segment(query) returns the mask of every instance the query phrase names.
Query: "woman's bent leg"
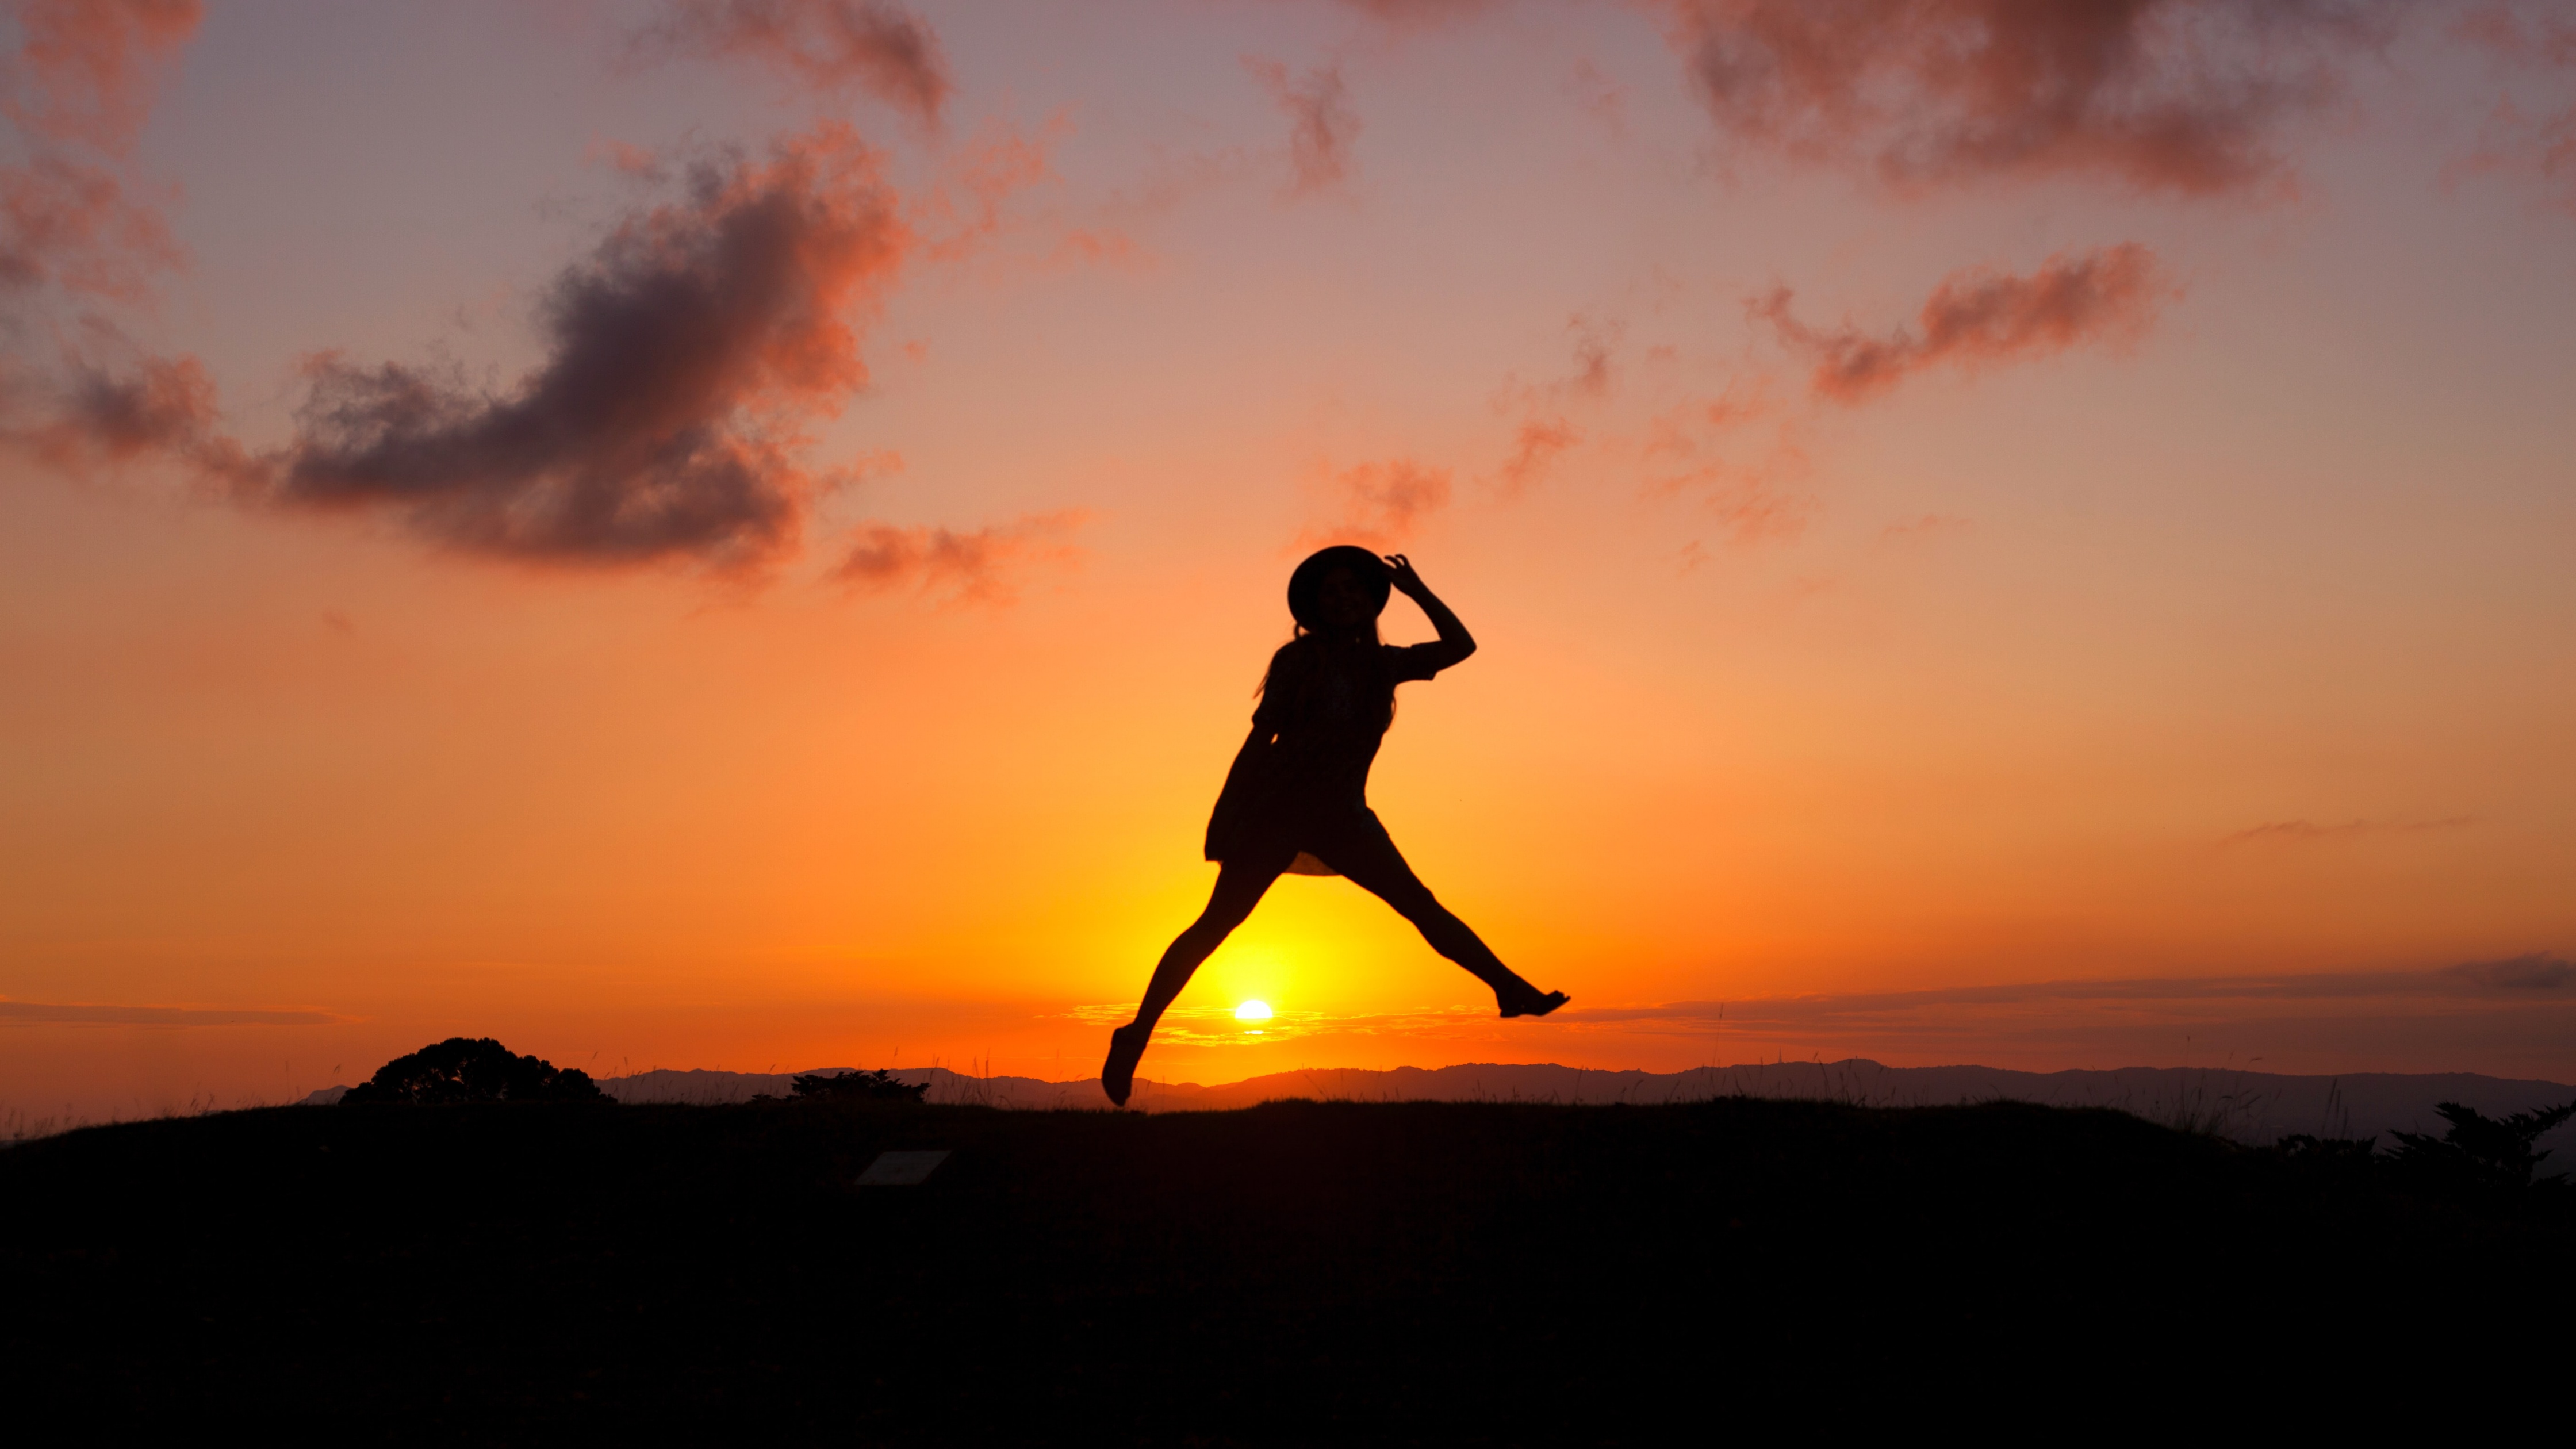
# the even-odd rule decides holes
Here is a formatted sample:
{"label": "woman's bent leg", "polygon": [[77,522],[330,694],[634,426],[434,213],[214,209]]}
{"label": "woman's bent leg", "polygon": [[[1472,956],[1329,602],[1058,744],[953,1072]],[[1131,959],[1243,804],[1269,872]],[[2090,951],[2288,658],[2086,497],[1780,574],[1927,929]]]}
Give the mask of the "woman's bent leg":
{"label": "woman's bent leg", "polygon": [[1505,1014],[1540,1014],[1554,1007],[1538,1005],[1547,995],[1511,970],[1461,919],[1441,905],[1408,865],[1390,838],[1371,818],[1366,828],[1354,829],[1347,840],[1334,841],[1318,856],[1346,877],[1381,898],[1413,924],[1437,952],[1471,972],[1493,989]]}

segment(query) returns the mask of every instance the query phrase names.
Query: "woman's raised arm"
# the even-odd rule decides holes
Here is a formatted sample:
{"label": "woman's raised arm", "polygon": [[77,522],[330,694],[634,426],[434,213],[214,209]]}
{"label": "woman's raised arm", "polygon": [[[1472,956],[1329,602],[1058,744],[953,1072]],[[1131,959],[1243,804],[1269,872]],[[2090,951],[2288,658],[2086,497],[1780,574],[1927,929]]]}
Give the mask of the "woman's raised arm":
{"label": "woman's raised arm", "polygon": [[1476,651],[1476,642],[1454,612],[1431,591],[1404,554],[1385,555],[1392,586],[1415,602],[1435,626],[1438,636],[1437,643],[1420,647],[1428,651],[1436,669],[1444,669],[1465,659]]}

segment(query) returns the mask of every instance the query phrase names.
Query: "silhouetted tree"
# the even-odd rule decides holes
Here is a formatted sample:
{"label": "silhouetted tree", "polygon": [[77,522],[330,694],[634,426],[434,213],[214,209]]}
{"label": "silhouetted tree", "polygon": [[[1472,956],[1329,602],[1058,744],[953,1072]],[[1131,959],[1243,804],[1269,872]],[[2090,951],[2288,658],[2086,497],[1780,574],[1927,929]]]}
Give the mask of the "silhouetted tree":
{"label": "silhouetted tree", "polygon": [[[2531,1150],[2535,1139],[2576,1115],[2576,1101],[2540,1111],[2515,1113],[2501,1120],[2487,1118],[2469,1106],[2451,1102],[2438,1103],[2437,1110],[2451,1125],[2439,1141],[2428,1134],[2392,1132],[2399,1144],[2393,1159],[2400,1167],[2446,1184],[2519,1191],[2535,1186],[2535,1170],[2550,1153]],[[2563,1174],[2538,1180],[2551,1188],[2565,1186]]]}
{"label": "silhouetted tree", "polygon": [[832,1076],[817,1074],[798,1074],[791,1079],[794,1096],[806,1099],[850,1100],[924,1101],[930,1084],[909,1085],[897,1079],[886,1068],[873,1071],[851,1071]]}
{"label": "silhouetted tree", "polygon": [[534,1055],[515,1055],[494,1039],[451,1038],[388,1062],[367,1082],[347,1091],[341,1104],[433,1104],[510,1101],[601,1101],[607,1099],[587,1073],[577,1069],[559,1069]]}

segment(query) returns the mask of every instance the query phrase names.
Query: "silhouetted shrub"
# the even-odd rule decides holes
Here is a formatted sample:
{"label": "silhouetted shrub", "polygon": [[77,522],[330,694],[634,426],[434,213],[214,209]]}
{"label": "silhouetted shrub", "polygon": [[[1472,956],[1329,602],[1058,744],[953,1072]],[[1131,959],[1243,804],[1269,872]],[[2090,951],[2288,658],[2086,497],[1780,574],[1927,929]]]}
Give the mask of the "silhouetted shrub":
{"label": "silhouetted shrub", "polygon": [[2292,1179],[2307,1185],[2310,1189],[2331,1192],[2363,1190],[2385,1169],[2385,1162],[2375,1154],[2375,1139],[2296,1134],[2280,1138],[2269,1151],[2284,1162]]}
{"label": "silhouetted shrub", "polygon": [[2535,1181],[2535,1170],[2550,1153],[2532,1151],[2534,1139],[2576,1115],[2576,1100],[2554,1108],[2513,1114],[2501,1120],[2490,1119],[2464,1104],[2443,1102],[2436,1109],[2451,1125],[2439,1141],[2428,1134],[2396,1132],[2395,1165],[2422,1180],[2445,1186],[2520,1192],[2538,1186],[2565,1188],[2563,1174]]}
{"label": "silhouetted shrub", "polygon": [[2372,1160],[2376,1137],[2359,1139],[2326,1137],[2322,1138],[2304,1134],[2296,1134],[2280,1138],[2274,1149],[2292,1160],[2342,1164],[2357,1161],[2366,1163]]}
{"label": "silhouetted shrub", "polygon": [[817,1074],[798,1074],[790,1081],[795,1096],[804,1099],[848,1100],[878,1100],[908,1102],[923,1102],[929,1089],[929,1082],[913,1085],[900,1082],[888,1069],[878,1069],[872,1072],[852,1071],[833,1076]]}
{"label": "silhouetted shrub", "polygon": [[367,1082],[352,1088],[341,1099],[342,1104],[434,1104],[511,1101],[607,1101],[588,1074],[578,1069],[560,1069],[532,1055],[515,1055],[494,1039],[451,1038],[388,1062]]}

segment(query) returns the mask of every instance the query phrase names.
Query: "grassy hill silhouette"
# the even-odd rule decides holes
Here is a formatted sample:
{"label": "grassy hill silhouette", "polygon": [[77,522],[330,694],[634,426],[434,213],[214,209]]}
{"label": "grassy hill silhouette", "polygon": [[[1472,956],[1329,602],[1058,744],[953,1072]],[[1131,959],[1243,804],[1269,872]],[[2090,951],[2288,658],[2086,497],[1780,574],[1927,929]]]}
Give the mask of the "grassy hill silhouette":
{"label": "grassy hill silhouette", "polygon": [[[1880,1107],[1943,1106],[2008,1101],[2071,1107],[2108,1107],[2261,1146],[2293,1133],[2393,1141],[2393,1132],[2442,1131],[2441,1102],[2459,1102],[2493,1115],[2535,1110],[2576,1096],[2576,1086],[2465,1073],[2303,1076],[2218,1068],[2133,1068],[2036,1073],[1978,1066],[1892,1068],[1863,1058],[1837,1061],[1758,1063],[1663,1073],[1572,1068],[1550,1064],[1468,1064],[1432,1069],[1319,1069],[1270,1074],[1221,1085],[1141,1081],[1131,1107],[1144,1111],[1227,1110],[1280,1100],[1510,1102],[1598,1105],[1671,1105],[1728,1096],[1825,1101]],[[1030,1110],[1106,1110],[1097,1079],[1055,1082],[1030,1077],[973,1075],[934,1067],[897,1069],[891,1075],[926,1089],[930,1102]],[[623,1102],[710,1105],[790,1094],[795,1074],[659,1069],[602,1080],[601,1089]],[[2541,1144],[2576,1159],[2576,1123],[2545,1136]],[[335,1088],[307,1099],[318,1104],[338,1100]]]}
{"label": "grassy hill silhouette", "polygon": [[[2047,1405],[2088,1394],[2129,1422],[2211,1420],[2208,1384],[2248,1374],[2298,1394],[2305,1423],[2409,1392],[2405,1373],[2375,1374],[2371,1395],[2316,1397],[2368,1365],[2470,1364],[2510,1380],[2557,1352],[2525,1315],[2576,1286],[2576,1244],[2562,1194],[2460,1199],[2419,1191],[2344,1154],[2254,1151],[2117,1112],[2010,1105],[1897,1109],[1728,1097],[1704,1103],[1600,1108],[1526,1103],[1282,1103],[1229,1113],[1043,1113],[852,1100],[644,1106],[530,1104],[265,1110],[86,1129],[0,1154],[0,1265],[8,1391],[22,1412],[74,1413],[104,1437],[225,1422],[430,1439],[774,1437],[943,1442],[1656,1442],[1713,1435],[1734,1416],[2069,1428]],[[920,1187],[860,1188],[857,1176],[884,1151],[949,1152]]]}

